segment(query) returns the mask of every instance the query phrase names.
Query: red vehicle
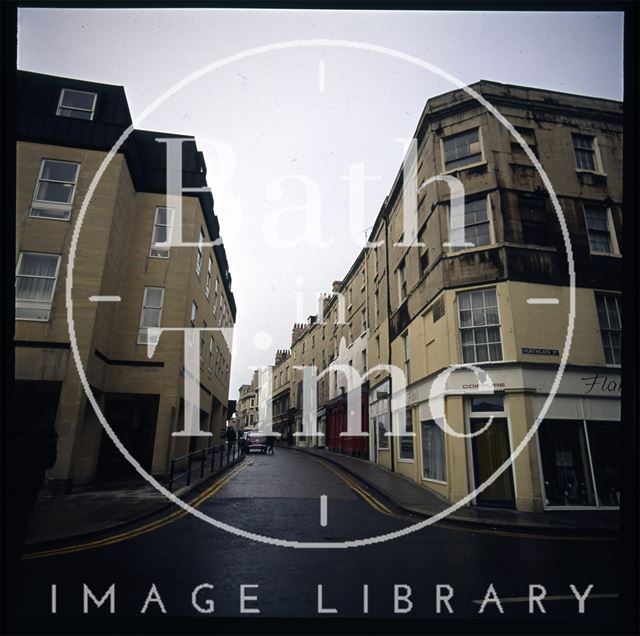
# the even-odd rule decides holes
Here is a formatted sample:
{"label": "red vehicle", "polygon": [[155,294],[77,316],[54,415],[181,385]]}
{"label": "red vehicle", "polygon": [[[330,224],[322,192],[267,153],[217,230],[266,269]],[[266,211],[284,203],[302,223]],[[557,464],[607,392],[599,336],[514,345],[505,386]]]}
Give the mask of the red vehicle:
{"label": "red vehicle", "polygon": [[245,449],[246,453],[250,453],[253,450],[260,451],[261,453],[265,453],[267,448],[267,437],[265,434],[258,432],[249,432],[246,436],[246,442]]}

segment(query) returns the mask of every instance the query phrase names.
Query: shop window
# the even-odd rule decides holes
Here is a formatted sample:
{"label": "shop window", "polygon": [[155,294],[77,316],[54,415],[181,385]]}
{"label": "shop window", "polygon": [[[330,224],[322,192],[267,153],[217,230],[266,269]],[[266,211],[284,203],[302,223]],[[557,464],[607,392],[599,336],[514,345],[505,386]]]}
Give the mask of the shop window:
{"label": "shop window", "polygon": [[502,360],[502,354],[499,315],[495,288],[490,289],[476,290],[458,294],[459,324],[462,345],[463,359],[464,363]]}
{"label": "shop window", "polygon": [[546,505],[564,507],[618,507],[620,500],[620,422],[560,420],[544,420],[538,431],[544,482]]}
{"label": "shop window", "polygon": [[444,431],[432,420],[421,422],[422,454],[423,478],[427,480],[446,482],[446,464]]}
{"label": "shop window", "polygon": [[405,411],[406,424],[405,422],[406,430],[406,434],[400,437],[399,450],[399,459],[407,461],[414,461],[414,438],[413,429],[412,410],[408,407]]}
{"label": "shop window", "polygon": [[380,414],[375,419],[375,424],[377,428],[377,439],[378,449],[388,449],[389,445],[389,438],[387,435],[389,432],[389,425],[388,418],[387,414]]}

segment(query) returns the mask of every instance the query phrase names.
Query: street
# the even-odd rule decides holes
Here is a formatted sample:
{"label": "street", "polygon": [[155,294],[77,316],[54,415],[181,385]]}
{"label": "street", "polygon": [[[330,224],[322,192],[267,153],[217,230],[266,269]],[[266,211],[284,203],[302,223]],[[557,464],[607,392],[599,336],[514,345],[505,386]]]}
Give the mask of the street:
{"label": "street", "polygon": [[[544,585],[547,599],[530,619],[566,618],[587,624],[595,618],[615,617],[618,610],[618,543],[611,539],[531,536],[439,524],[381,544],[347,549],[295,549],[257,543],[213,527],[187,514],[141,523],[139,527],[96,541],[94,546],[81,544],[49,553],[29,555],[24,560],[17,614],[49,620],[83,614],[83,583],[99,601],[113,583],[113,596],[99,607],[90,599],[87,613],[92,620],[109,614],[111,601],[116,616],[162,616],[202,616],[206,611],[217,617],[240,617],[242,595],[246,616],[275,617],[332,617],[445,618],[515,618],[529,616],[529,585]],[[281,539],[334,542],[377,535],[406,527],[420,520],[406,515],[329,462],[293,450],[277,447],[274,455],[252,454],[209,486],[198,508],[215,518],[242,529]],[[441,603],[441,615],[436,614],[437,584],[450,586],[439,593],[449,598],[449,605]],[[582,615],[578,613],[579,604],[571,585],[582,596],[592,584]],[[479,613],[491,584],[505,614],[501,614],[496,601],[491,599]],[[56,585],[55,617],[52,613],[52,585]],[[321,516],[321,496],[326,494],[326,510]],[[322,585],[321,606],[317,596]]]}

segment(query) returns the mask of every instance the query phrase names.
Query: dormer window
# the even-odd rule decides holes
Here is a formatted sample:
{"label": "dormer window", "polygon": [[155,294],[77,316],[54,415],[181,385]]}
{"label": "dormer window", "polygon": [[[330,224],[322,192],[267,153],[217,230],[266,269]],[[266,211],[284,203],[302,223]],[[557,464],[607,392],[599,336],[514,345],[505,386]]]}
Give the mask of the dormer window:
{"label": "dormer window", "polygon": [[94,112],[98,94],[94,93],[69,89],[62,89],[59,100],[57,111],[58,116],[68,117],[89,120],[93,120]]}

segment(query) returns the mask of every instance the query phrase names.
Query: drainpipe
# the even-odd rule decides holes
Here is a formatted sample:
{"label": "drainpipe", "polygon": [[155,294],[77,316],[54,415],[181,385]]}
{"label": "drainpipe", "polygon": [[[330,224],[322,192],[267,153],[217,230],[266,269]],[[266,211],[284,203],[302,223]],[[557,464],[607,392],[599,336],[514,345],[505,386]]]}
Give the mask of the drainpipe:
{"label": "drainpipe", "polygon": [[[387,330],[388,352],[388,359],[391,365],[392,356],[391,358],[390,317],[391,313],[390,292],[389,250],[388,210],[385,210],[384,229],[385,227],[385,243],[384,247],[385,255],[386,285],[387,317]],[[393,415],[391,411],[391,398],[393,391],[392,378],[389,374],[389,387],[388,408],[390,432],[393,432]],[[390,438],[391,472],[395,471],[395,438],[392,434]]]}

